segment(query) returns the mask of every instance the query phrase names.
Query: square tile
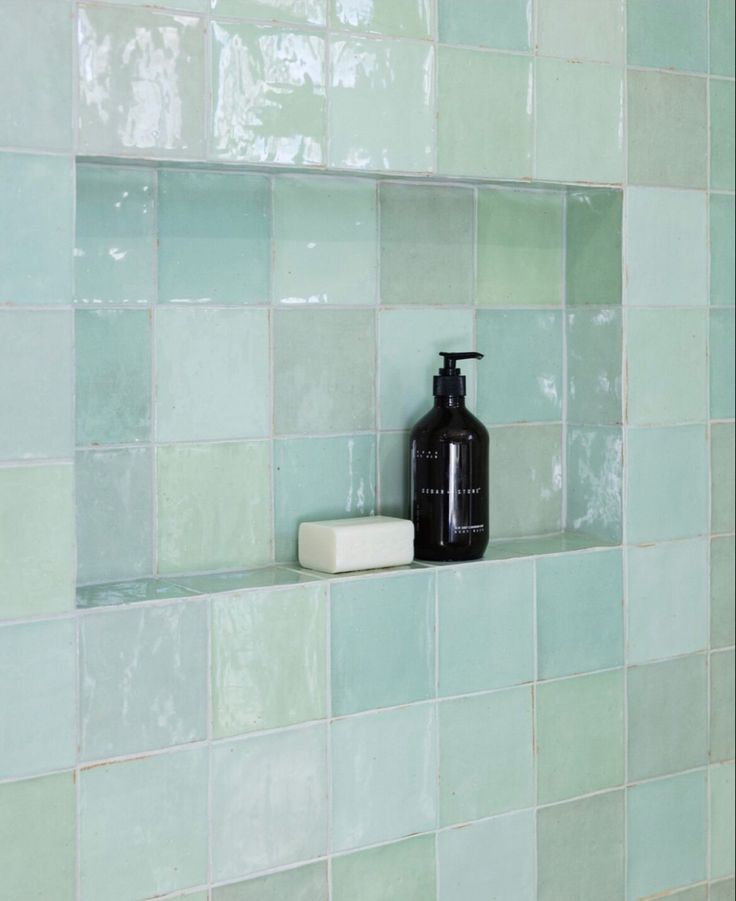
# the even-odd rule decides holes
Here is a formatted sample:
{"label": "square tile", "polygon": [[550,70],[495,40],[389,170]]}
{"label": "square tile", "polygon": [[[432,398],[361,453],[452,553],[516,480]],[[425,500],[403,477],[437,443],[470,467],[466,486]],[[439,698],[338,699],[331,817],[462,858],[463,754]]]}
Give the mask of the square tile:
{"label": "square tile", "polygon": [[435,841],[433,836],[424,836],[417,838],[337,858],[332,862],[332,889],[334,901],[425,901],[436,896],[436,876]]}
{"label": "square tile", "polygon": [[622,218],[623,192],[619,190],[596,190],[575,189],[567,191],[566,243],[566,301],[568,305],[617,305],[621,303],[622,285]]}
{"label": "square tile", "polygon": [[401,518],[410,518],[410,476],[409,472],[410,444],[408,432],[395,432],[391,433],[379,433],[378,462],[380,493],[380,502],[377,508],[381,515],[394,516]]}
{"label": "square tile", "polygon": [[711,162],[710,177],[710,187],[716,190],[733,191],[735,184],[734,170],[736,166],[735,160],[734,115],[735,90],[733,81],[717,80],[709,80],[710,98],[710,158]]}
{"label": "square tile", "polygon": [[734,537],[712,538],[711,545],[711,574],[710,578],[711,594],[711,646],[717,648],[730,646],[736,644],[735,607],[734,598],[736,594],[734,583],[735,559]]}
{"label": "square tile", "polygon": [[456,44],[468,46],[481,46],[494,49],[523,51],[530,49],[532,30],[532,20],[531,9],[527,0],[503,0],[489,4],[480,4],[473,0],[439,0],[439,40],[445,44]]}
{"label": "square tile", "polygon": [[212,9],[216,14],[236,18],[259,19],[320,25],[324,25],[326,20],[326,6],[327,0],[211,0]]}
{"label": "square tile", "polygon": [[736,243],[736,221],[734,197],[725,195],[710,194],[710,262],[711,284],[710,303],[721,305],[733,305],[736,292],[736,255],[734,250]]}
{"label": "square tile", "polygon": [[736,464],[735,455],[734,422],[713,424],[711,428],[711,531],[718,533],[734,532],[735,527],[735,517],[736,495],[734,471]]}
{"label": "square tile", "polygon": [[709,8],[710,12],[710,72],[714,74],[734,77],[734,61],[735,49],[734,45],[735,19],[735,11],[734,4],[728,0],[710,0]]}
{"label": "square tile", "polygon": [[578,427],[568,429],[567,440],[567,528],[603,540],[607,543],[618,544],[622,541],[623,500],[623,436],[621,428],[609,427]]}
{"label": "square tile", "polygon": [[262,590],[215,596],[212,603],[212,678],[213,730],[216,738],[253,731],[260,731],[326,717],[327,611],[326,586],[315,584],[275,590]]}
{"label": "square tile", "polygon": [[736,356],[736,317],[733,309],[713,309],[710,314],[710,343],[709,347],[710,369],[710,416],[714,419],[733,419],[736,414],[736,380],[734,374],[734,360]]}
{"label": "square tile", "polygon": [[665,0],[628,0],[627,13],[628,45],[628,63],[635,66],[703,72],[707,71],[708,41],[708,4],[703,0],[685,0],[674,4]]}
{"label": "square tile", "polygon": [[735,669],[734,650],[711,654],[710,662],[711,684],[710,741],[710,757],[712,761],[732,760],[736,755],[736,743],[734,736],[736,729],[734,711],[736,700],[734,687],[735,677]]}
{"label": "square tile", "polygon": [[422,39],[432,38],[434,16],[431,0],[397,3],[393,0],[373,0],[369,5],[361,0],[329,0],[332,19],[332,27],[341,29]]}
{"label": "square tile", "polygon": [[567,366],[568,418],[569,422],[597,424],[617,424],[622,422],[622,338],[623,332],[621,311],[617,309],[593,308],[577,309],[567,314]]}
{"label": "square tile", "polygon": [[539,0],[537,11],[537,51],[544,56],[558,57],[569,60],[589,60],[622,65],[624,54],[625,0],[598,0],[593,4],[586,0]]}
{"label": "square tile", "polygon": [[327,865],[323,862],[284,871],[271,875],[219,887],[212,889],[212,901],[282,901],[287,898],[297,901],[328,901]]}
{"label": "square tile", "polygon": [[213,876],[214,880],[225,880],[324,855],[327,849],[327,764],[326,727],[320,725],[305,729],[284,731],[215,746],[212,751],[212,795],[213,825],[212,844]]}
{"label": "square tile", "polygon": [[736,785],[734,774],[734,763],[717,766],[710,769],[711,810],[710,814],[711,842],[711,877],[718,878],[732,874],[736,866],[736,857],[734,846],[736,839],[734,825],[736,813],[734,796]]}

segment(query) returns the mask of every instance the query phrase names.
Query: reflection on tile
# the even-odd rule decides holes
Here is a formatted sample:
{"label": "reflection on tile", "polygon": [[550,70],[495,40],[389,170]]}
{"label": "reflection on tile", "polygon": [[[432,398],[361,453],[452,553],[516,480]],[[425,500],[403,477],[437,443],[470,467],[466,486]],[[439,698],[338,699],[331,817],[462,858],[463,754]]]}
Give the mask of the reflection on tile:
{"label": "reflection on tile", "polygon": [[619,544],[622,536],[623,500],[623,434],[621,428],[605,427],[574,427],[568,429],[567,442],[567,468],[568,473],[567,496],[567,526],[590,536],[598,536],[603,544]]}
{"label": "reflection on tile", "polygon": [[350,0],[329,0],[331,5],[334,27],[350,30],[421,39],[432,37],[432,0],[410,0],[398,3],[394,0]]}
{"label": "reflection on tile", "polygon": [[212,9],[215,14],[235,18],[277,20],[286,22],[307,23],[324,26],[326,18],[326,0],[211,0]]}
{"label": "reflection on tile", "polygon": [[734,537],[713,538],[711,542],[711,642],[712,648],[721,648],[736,644],[736,605],[733,600],[736,595],[734,583],[736,567],[735,554],[736,550]]}
{"label": "reflection on tile", "polygon": [[492,3],[479,3],[475,0],[439,0],[439,38],[442,43],[485,47],[502,50],[526,50],[530,47],[532,32],[532,6],[530,0],[498,0]]}
{"label": "reflection on tile", "polygon": [[212,901],[285,901],[328,901],[327,864],[322,862],[284,871],[271,875],[219,887],[212,889]]}
{"label": "reflection on tile", "polygon": [[736,387],[734,373],[734,359],[736,355],[736,323],[733,309],[717,309],[710,312],[710,342],[709,346],[710,362],[710,415],[712,419],[731,419],[735,417],[736,397]]}
{"label": "reflection on tile", "polygon": [[176,578],[175,584],[184,588],[189,592],[199,594],[212,594],[253,589],[274,588],[314,582],[315,578],[302,572],[281,567],[265,567],[265,568],[239,572],[225,573],[218,573],[196,576]]}
{"label": "reflection on tile", "polygon": [[733,81],[709,80],[710,98],[710,156],[711,160],[710,183],[711,189],[733,191],[735,186],[735,177],[734,170],[736,166],[735,158],[734,117],[735,90]]}
{"label": "reflection on tile", "polygon": [[568,60],[587,60],[617,64],[623,64],[625,37],[625,0],[597,0],[593,4],[587,0],[538,0],[537,51],[544,56],[559,57]]}
{"label": "reflection on tile", "polygon": [[735,202],[733,196],[710,194],[710,262],[711,284],[710,303],[720,305],[733,305],[736,289],[736,219]]}
{"label": "reflection on tile", "polygon": [[736,515],[735,456],[735,444],[734,423],[713,423],[711,431],[711,531],[719,533],[734,532]]}
{"label": "reflection on tile", "polygon": [[617,305],[621,304],[622,284],[622,215],[623,191],[597,189],[599,190],[569,190],[567,198],[566,241],[566,276],[567,304],[572,305]]}
{"label": "reflection on tile", "polygon": [[615,424],[622,422],[622,317],[620,309],[580,308],[567,314],[567,335],[568,413],[570,423]]}
{"label": "reflection on tile", "polygon": [[100,584],[80,587],[77,591],[77,608],[91,608],[122,605],[151,600],[178,599],[194,593],[181,586],[169,581],[156,579],[141,579],[135,580]]}
{"label": "reflection on tile", "polygon": [[561,532],[536,538],[494,541],[490,543],[484,559],[497,561],[528,557],[567,553],[573,551],[609,546],[612,543],[580,532]]}
{"label": "reflection on tile", "polygon": [[628,65],[699,72],[707,71],[708,18],[707,5],[700,0],[681,0],[677,3],[672,3],[667,0],[628,0],[627,17],[628,39]]}

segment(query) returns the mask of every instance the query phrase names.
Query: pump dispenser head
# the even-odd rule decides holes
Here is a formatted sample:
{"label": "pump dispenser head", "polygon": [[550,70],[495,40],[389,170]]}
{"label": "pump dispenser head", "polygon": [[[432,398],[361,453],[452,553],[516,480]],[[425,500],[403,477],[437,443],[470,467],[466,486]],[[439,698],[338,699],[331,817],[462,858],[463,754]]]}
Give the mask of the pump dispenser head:
{"label": "pump dispenser head", "polygon": [[434,377],[433,392],[435,397],[446,396],[457,396],[464,397],[466,393],[466,379],[457,366],[457,361],[468,359],[483,359],[483,354],[475,352],[454,353],[450,352],[439,352],[444,359],[444,364],[439,370],[439,374]]}

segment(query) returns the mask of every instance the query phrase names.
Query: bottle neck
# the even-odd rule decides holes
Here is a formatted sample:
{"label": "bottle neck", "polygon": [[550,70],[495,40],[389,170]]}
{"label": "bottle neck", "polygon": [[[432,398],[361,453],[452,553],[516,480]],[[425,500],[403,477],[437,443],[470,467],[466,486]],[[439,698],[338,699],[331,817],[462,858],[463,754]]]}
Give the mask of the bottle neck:
{"label": "bottle neck", "polygon": [[460,395],[445,395],[441,396],[435,396],[434,401],[434,406],[442,408],[454,408],[461,409],[465,408],[465,397]]}

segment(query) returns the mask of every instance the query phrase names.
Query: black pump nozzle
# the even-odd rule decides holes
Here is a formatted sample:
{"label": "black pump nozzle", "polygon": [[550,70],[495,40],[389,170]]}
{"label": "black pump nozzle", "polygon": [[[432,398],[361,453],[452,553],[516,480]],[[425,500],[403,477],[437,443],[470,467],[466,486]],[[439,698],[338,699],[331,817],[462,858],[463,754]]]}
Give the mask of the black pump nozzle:
{"label": "black pump nozzle", "polygon": [[438,354],[444,358],[444,365],[440,369],[438,375],[434,377],[434,396],[464,397],[466,393],[466,380],[457,365],[457,361],[469,359],[483,359],[483,354],[476,352],[464,352],[460,353],[446,352],[442,352]]}
{"label": "black pump nozzle", "polygon": [[444,365],[440,370],[440,375],[447,376],[454,376],[459,375],[459,369],[456,364],[457,360],[473,359],[482,360],[484,355],[477,352],[469,352],[455,353],[441,352],[438,354],[444,358]]}

